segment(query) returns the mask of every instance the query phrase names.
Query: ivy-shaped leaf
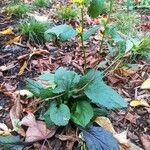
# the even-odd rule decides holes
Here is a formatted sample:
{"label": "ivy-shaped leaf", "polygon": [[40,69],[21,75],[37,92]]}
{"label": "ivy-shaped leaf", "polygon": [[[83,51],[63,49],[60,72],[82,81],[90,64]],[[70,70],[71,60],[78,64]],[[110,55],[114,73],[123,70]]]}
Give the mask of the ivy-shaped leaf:
{"label": "ivy-shaped leaf", "polygon": [[86,101],[78,101],[73,108],[72,112],[71,113],[71,118],[73,122],[83,127],[85,127],[90,121],[93,116],[93,109],[91,105]]}
{"label": "ivy-shaped leaf", "polygon": [[49,108],[50,116],[51,121],[55,123],[55,125],[62,126],[63,126],[67,125],[70,119],[71,113],[70,115],[70,110],[67,105],[63,104],[61,104],[57,106],[57,103],[54,101],[53,101],[50,106]]}
{"label": "ivy-shaped leaf", "polygon": [[96,18],[97,17],[104,11],[105,7],[105,1],[103,0],[92,0],[88,9],[88,12],[91,17]]}
{"label": "ivy-shaped leaf", "polygon": [[69,91],[73,89],[74,86],[78,83],[80,79],[80,74],[79,76],[76,72],[67,70],[67,69],[60,67],[60,68],[56,70],[54,80],[55,80],[55,84],[57,85],[55,89],[54,88],[54,93],[60,93],[65,91]]}
{"label": "ivy-shaped leaf", "polygon": [[87,148],[87,150],[119,150],[119,147],[116,140],[114,138],[112,134],[104,129],[105,128],[92,126],[91,127],[84,130],[83,131],[83,139],[85,140]]}

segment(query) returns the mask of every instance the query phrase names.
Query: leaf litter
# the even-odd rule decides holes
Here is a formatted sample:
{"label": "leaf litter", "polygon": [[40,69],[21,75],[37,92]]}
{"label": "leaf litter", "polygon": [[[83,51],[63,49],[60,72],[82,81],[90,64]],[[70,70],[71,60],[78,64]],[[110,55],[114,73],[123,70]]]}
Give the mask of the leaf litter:
{"label": "leaf litter", "polygon": [[[131,108],[128,110],[113,111],[110,116],[111,123],[107,118],[95,118],[98,120],[96,122],[101,126],[107,124],[107,126],[111,125],[110,129],[117,132],[115,136],[118,140],[123,150],[130,150],[129,145],[134,145],[135,149],[140,150],[140,148],[131,143],[131,141],[137,145],[141,147],[141,143],[145,149],[148,150],[150,141],[148,125],[150,125],[147,120],[150,120],[149,112],[149,97],[150,99],[149,90],[149,80],[148,76],[150,71],[149,68],[149,64],[147,67],[147,62],[143,61],[144,62],[137,62],[138,65],[143,67],[135,71],[131,69],[118,69],[111,72],[106,77],[109,83],[123,95],[130,103]],[[78,50],[78,43],[71,44],[68,42],[57,48],[53,44],[47,49],[43,48],[38,51],[37,48],[29,47],[29,51],[18,53],[18,59],[14,56],[8,57],[6,52],[4,53],[0,51],[0,54],[6,59],[4,62],[0,60],[0,66],[2,74],[2,80],[0,76],[0,83],[11,83],[12,88],[7,85],[5,91],[3,88],[2,92],[6,95],[9,95],[8,92],[13,92],[12,87],[16,86],[18,90],[24,89],[24,78],[36,78],[38,73],[39,74],[45,71],[51,71],[55,70],[59,66],[66,66],[71,69],[79,71],[83,73],[83,67],[82,69],[83,61],[82,54]],[[17,127],[16,131],[18,132],[22,125],[27,126],[27,129],[24,136],[26,141],[29,142],[48,139],[54,136],[56,131],[56,127],[52,128],[47,128],[45,122],[36,120],[34,114],[37,110],[33,108],[34,104],[29,100],[25,101],[19,98],[15,98],[14,104],[10,111],[10,116],[12,123],[15,128]],[[72,148],[74,143],[79,138],[76,138],[76,133],[72,133],[72,135],[68,135],[67,131],[65,136],[62,130],[62,134],[55,134],[58,139],[54,139],[48,142],[58,143],[58,150],[61,142],[62,141],[69,141],[73,142],[70,147]],[[5,35],[14,36],[1,43],[10,44],[13,46],[19,41],[19,36],[15,37],[13,31],[9,29],[8,24],[0,33],[1,34]],[[99,59],[96,53],[90,50],[87,53],[88,59],[88,63],[87,67],[92,68],[99,60]],[[2,132],[0,133],[6,134],[11,134],[11,129],[8,128],[6,124],[1,124]],[[135,135],[132,137],[139,136],[136,140],[132,139],[129,143],[128,136],[129,138],[129,133]],[[92,42],[87,42],[86,46],[92,49]],[[28,64],[24,63],[32,56],[33,56]],[[23,111],[29,113],[22,118]],[[37,143],[36,147],[42,147],[42,143]],[[43,12],[47,13],[48,10],[44,9]],[[93,23],[93,21],[89,20],[89,24]],[[24,45],[20,45],[20,49],[22,49]],[[44,144],[43,149],[48,148]],[[19,62],[13,63],[14,60]],[[31,107],[26,106],[29,104]],[[20,77],[17,77],[19,73]],[[22,83],[18,83],[19,80]],[[105,67],[107,67],[107,62]],[[99,119],[101,123],[99,123]],[[109,127],[105,127],[106,129]]]}

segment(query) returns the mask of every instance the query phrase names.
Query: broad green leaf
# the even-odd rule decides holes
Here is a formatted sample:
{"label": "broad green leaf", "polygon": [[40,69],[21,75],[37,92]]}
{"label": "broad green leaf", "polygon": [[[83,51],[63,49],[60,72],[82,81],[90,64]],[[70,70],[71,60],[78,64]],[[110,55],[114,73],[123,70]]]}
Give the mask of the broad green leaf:
{"label": "broad green leaf", "polygon": [[33,96],[40,97],[41,91],[43,88],[42,84],[41,84],[36,81],[29,79],[27,79],[27,83],[26,86],[29,91],[35,95]]}
{"label": "broad green leaf", "polygon": [[70,119],[70,110],[67,105],[63,104],[60,104],[58,107],[56,102],[52,102],[49,108],[50,116],[50,118],[52,121],[53,122],[56,124],[54,125],[63,126],[67,125]]}
{"label": "broad green leaf", "polygon": [[80,78],[80,74],[79,76],[76,72],[67,70],[67,69],[60,67],[60,68],[56,70],[55,74],[55,78],[54,78],[56,86],[57,85],[53,92],[56,93],[60,93],[65,91],[69,91],[73,89],[75,85],[79,82]]}
{"label": "broad green leaf", "polygon": [[94,18],[98,17],[102,12],[103,14],[103,12],[105,8],[105,1],[103,0],[92,0],[88,9],[88,12],[90,16]]}
{"label": "broad green leaf", "polygon": [[70,40],[70,39],[74,38],[77,34],[77,33],[73,28],[73,27],[66,24],[62,25],[59,25],[49,29],[45,32],[45,35],[46,39],[52,41],[54,36],[56,36],[59,40],[64,41]]}
{"label": "broad green leaf", "polygon": [[8,136],[0,136],[0,144],[1,148],[3,148],[5,150],[5,149],[8,150],[8,149],[13,150],[23,150],[24,146],[22,144],[21,146],[21,141],[19,137],[20,136],[15,136],[12,135]]}
{"label": "broad green leaf", "polygon": [[109,114],[108,111],[104,108],[96,108],[92,109],[94,110],[94,116],[106,116],[106,118]]}
{"label": "broad green leaf", "polygon": [[118,146],[117,142],[111,133],[105,130],[104,128],[100,127],[91,126],[90,128],[84,129],[83,130],[83,139],[85,140],[87,148],[87,150],[119,150],[119,146]]}
{"label": "broad green leaf", "polygon": [[50,117],[50,110],[49,108],[43,116],[44,119],[48,127],[50,127],[54,125],[54,121],[53,123]]}
{"label": "broad green leaf", "polygon": [[83,40],[85,41],[92,35],[97,32],[97,31],[100,27],[100,25],[96,25],[96,26],[90,28],[86,31],[83,33]]}
{"label": "broad green leaf", "polygon": [[32,93],[33,93],[33,95],[37,97],[41,97],[43,99],[47,98],[54,95],[53,93],[53,89],[50,87],[47,88],[43,87],[44,86],[36,81],[28,79],[27,82],[27,86],[26,86],[28,90]]}
{"label": "broad green leaf", "polygon": [[43,100],[44,99],[54,96],[53,89],[54,88],[49,87],[47,88],[45,88],[41,89],[40,94],[39,98],[40,96]]}
{"label": "broad green leaf", "polygon": [[40,80],[50,81],[54,81],[54,74],[50,73],[46,73],[41,75],[38,77]]}
{"label": "broad green leaf", "polygon": [[102,79],[103,76],[101,72],[93,69],[90,70],[83,76],[81,78],[78,84],[77,83],[77,88],[80,89],[84,87],[84,89],[87,88],[87,87],[95,82],[96,82]]}
{"label": "broad green leaf", "polygon": [[127,107],[127,103],[117,92],[107,85],[102,81],[98,81],[90,85],[86,88],[84,93],[85,93],[88,98],[92,100],[90,101],[98,105],[99,107],[100,105],[105,107],[109,109],[122,108]]}
{"label": "broad green leaf", "polygon": [[73,105],[73,109],[71,113],[71,118],[73,122],[83,127],[85,127],[90,121],[94,114],[93,113],[93,109],[91,105],[86,101],[78,101],[75,105],[74,107]]}
{"label": "broad green leaf", "polygon": [[54,89],[56,85],[54,82],[54,74],[50,73],[46,73],[41,75],[38,77],[41,81],[42,80],[48,81],[49,85],[49,87],[52,87]]}

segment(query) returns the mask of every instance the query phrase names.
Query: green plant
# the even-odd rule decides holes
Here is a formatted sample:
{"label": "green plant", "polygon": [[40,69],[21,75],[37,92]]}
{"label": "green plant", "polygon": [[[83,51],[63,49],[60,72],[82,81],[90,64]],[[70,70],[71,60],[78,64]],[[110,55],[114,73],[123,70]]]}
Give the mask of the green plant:
{"label": "green plant", "polygon": [[49,4],[49,0],[34,0],[34,5],[38,7],[47,7]]}
{"label": "green plant", "polygon": [[10,6],[6,7],[5,11],[9,14],[19,16],[20,17],[30,11],[30,7],[28,5],[22,4],[11,4]]}
{"label": "green plant", "polygon": [[67,20],[68,19],[72,19],[76,18],[78,14],[77,11],[77,10],[70,6],[64,6],[60,7],[60,8],[57,12],[57,16],[61,19]]}
{"label": "green plant", "polygon": [[63,42],[69,40],[77,35],[76,31],[73,29],[73,27],[66,24],[62,24],[64,25],[58,25],[51,28],[45,31],[45,39],[48,41],[54,41],[57,45],[58,43],[58,41],[62,41]]}
{"label": "green plant", "polygon": [[60,126],[64,126],[68,124],[70,120],[71,121],[80,126],[85,127],[91,120],[94,116],[94,109],[100,109],[101,107],[105,107],[108,109],[115,109],[120,108],[127,107],[127,102],[125,102],[121,96],[110,87],[106,85],[102,79],[102,75],[101,72],[95,70],[91,70],[86,74],[82,76],[73,71],[66,70],[65,68],[60,68],[56,70],[55,74],[48,73],[40,76],[39,79],[49,81],[50,85],[47,87],[45,87],[39,83],[35,81],[31,80],[27,80],[27,89],[31,92],[37,97],[40,97],[41,99],[50,104],[48,105],[42,106],[47,108],[47,110],[44,115],[45,121],[48,124],[54,124]]}
{"label": "green plant", "polygon": [[133,54],[136,55],[140,55],[146,57],[150,55],[150,36],[147,36],[145,37],[141,40],[137,41],[139,42],[134,43],[132,50]]}
{"label": "green plant", "polygon": [[136,13],[129,13],[121,11],[122,12],[116,12],[118,13],[114,14],[114,24],[118,31],[122,32],[123,34],[130,35],[134,35],[138,32],[135,30],[135,28],[139,22],[138,14]]}
{"label": "green plant", "polygon": [[40,45],[44,44],[45,40],[44,33],[48,28],[49,27],[48,23],[46,23],[40,22],[32,18],[32,19],[25,20],[21,22],[20,21],[19,29],[21,33],[21,34],[27,38],[28,38],[29,42],[31,42],[35,44],[40,44]]}

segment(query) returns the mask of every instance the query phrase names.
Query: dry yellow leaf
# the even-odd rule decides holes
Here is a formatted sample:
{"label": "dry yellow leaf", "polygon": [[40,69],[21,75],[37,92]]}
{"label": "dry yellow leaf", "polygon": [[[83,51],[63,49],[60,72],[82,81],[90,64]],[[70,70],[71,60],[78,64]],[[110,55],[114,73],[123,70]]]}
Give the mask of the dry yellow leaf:
{"label": "dry yellow leaf", "polygon": [[20,67],[19,75],[22,75],[27,67],[27,63],[26,60],[21,68]]}
{"label": "dry yellow leaf", "polygon": [[147,101],[143,99],[141,100],[133,100],[130,102],[130,106],[133,107],[143,106],[146,107],[150,107],[150,105],[146,102]]}
{"label": "dry yellow leaf", "polygon": [[115,133],[116,133],[110,120],[108,119],[110,118],[104,117],[95,117],[97,118],[93,121],[95,122],[102,127],[114,134]]}
{"label": "dry yellow leaf", "polygon": [[141,106],[141,102],[138,100],[132,100],[129,105],[132,107],[134,107]]}
{"label": "dry yellow leaf", "polygon": [[12,34],[13,32],[13,30],[10,26],[8,29],[1,31],[0,30],[0,34],[5,35]]}
{"label": "dry yellow leaf", "polygon": [[144,81],[145,82],[141,85],[141,89],[150,89],[150,78],[148,78],[148,79]]}
{"label": "dry yellow leaf", "polygon": [[9,40],[9,41],[6,42],[6,44],[13,44],[19,41],[20,40],[20,36],[18,36],[14,38]]}

